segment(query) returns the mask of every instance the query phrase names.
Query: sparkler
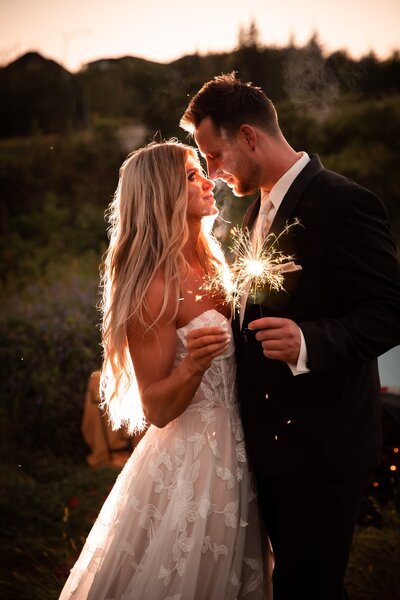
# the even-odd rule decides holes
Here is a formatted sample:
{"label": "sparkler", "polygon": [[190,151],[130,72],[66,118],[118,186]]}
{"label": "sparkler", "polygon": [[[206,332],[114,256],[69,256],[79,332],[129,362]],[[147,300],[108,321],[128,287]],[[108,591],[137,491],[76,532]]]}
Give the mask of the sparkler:
{"label": "sparkler", "polygon": [[237,258],[231,266],[225,264],[220,266],[215,276],[206,281],[204,288],[207,292],[222,291],[227,302],[230,306],[232,317],[236,310],[240,309],[241,297],[251,293],[255,304],[258,290],[266,286],[275,291],[284,290],[284,279],[285,273],[301,270],[301,266],[296,264],[293,256],[285,255],[279,248],[279,238],[288,233],[291,228],[300,224],[298,218],[288,226],[278,235],[270,234],[259,249],[252,237],[251,232],[247,229],[242,230],[235,228],[231,231],[232,241],[231,249]]}

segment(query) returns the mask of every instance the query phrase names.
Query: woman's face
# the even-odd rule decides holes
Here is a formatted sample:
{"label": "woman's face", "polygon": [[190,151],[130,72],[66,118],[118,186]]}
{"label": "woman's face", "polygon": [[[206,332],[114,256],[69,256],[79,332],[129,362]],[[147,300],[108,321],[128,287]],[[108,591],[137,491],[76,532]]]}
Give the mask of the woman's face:
{"label": "woman's face", "polygon": [[204,217],[219,214],[212,191],[214,187],[214,183],[205,177],[202,172],[199,162],[189,153],[187,157],[185,165],[188,184],[188,195],[187,218],[199,220]]}

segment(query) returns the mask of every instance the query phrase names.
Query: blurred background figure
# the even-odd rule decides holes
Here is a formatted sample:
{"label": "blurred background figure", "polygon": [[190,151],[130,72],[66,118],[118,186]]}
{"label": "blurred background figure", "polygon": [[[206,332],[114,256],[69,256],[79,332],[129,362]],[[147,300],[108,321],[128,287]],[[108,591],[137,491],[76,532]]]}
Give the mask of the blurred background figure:
{"label": "blurred background figure", "polygon": [[94,371],[89,377],[87,385],[81,429],[83,437],[91,452],[86,458],[87,462],[90,467],[95,468],[105,465],[122,468],[144,433],[137,435],[129,436],[125,428],[114,431],[111,427],[106,412],[99,407],[100,399],[99,391],[100,375],[100,371]]}

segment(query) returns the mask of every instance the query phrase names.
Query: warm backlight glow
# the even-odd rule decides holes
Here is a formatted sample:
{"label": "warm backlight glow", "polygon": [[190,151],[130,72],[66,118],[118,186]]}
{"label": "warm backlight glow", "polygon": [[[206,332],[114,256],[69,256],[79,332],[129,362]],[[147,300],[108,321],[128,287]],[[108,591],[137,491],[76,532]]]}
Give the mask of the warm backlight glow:
{"label": "warm backlight glow", "polygon": [[1,55],[4,62],[11,61],[25,52],[35,50],[63,64],[70,70],[77,70],[83,63],[102,58],[112,58],[130,55],[162,62],[169,62],[187,54],[232,51],[237,45],[240,26],[247,28],[253,19],[259,31],[259,43],[265,46],[287,46],[291,37],[296,46],[304,46],[316,32],[326,53],[341,49],[356,57],[373,51],[380,57],[386,57],[399,47],[400,5],[398,0],[337,0],[333,2],[286,0],[282,2],[269,2],[257,0],[220,0],[216,2],[203,0],[188,26],[188,6],[176,0],[163,3],[152,0],[141,2],[137,0],[115,0],[109,3],[92,0],[69,0],[65,2],[50,0],[25,1],[21,0],[1,0],[0,5]]}

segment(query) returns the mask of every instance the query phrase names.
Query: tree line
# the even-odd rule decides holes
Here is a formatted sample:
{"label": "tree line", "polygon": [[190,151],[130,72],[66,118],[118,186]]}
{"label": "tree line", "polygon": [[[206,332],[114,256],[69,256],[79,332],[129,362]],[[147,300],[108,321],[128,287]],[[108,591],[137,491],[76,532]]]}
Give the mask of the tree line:
{"label": "tree line", "polygon": [[400,52],[395,52],[387,60],[380,60],[372,53],[357,60],[352,58],[343,50],[326,55],[315,34],[304,47],[297,47],[292,44],[283,48],[265,47],[260,44],[254,22],[248,30],[241,29],[237,48],[231,52],[201,56],[197,54],[183,57],[166,65],[134,57],[98,60],[87,65],[75,74],[70,73],[58,64],[33,52],[28,53],[0,70],[0,112],[3,117],[0,124],[0,137],[25,136],[34,133],[60,133],[73,129],[89,128],[96,117],[111,118],[126,118],[145,125],[151,130],[160,130],[164,136],[176,135],[177,124],[189,98],[200,88],[203,82],[222,72],[238,71],[240,77],[261,86],[276,104],[290,102],[295,107],[307,106],[311,110],[322,112],[343,96],[349,96],[358,102],[400,95]]}

